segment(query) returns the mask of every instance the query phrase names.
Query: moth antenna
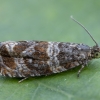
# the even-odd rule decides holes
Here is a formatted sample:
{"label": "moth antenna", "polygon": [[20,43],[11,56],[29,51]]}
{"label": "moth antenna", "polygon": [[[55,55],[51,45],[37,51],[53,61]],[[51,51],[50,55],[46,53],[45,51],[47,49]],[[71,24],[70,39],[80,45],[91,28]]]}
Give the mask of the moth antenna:
{"label": "moth antenna", "polygon": [[97,42],[95,40],[87,29],[79,22],[75,19],[74,19],[72,15],[71,18],[73,20],[78,24],[87,32],[94,42],[95,42],[96,46],[98,46]]}

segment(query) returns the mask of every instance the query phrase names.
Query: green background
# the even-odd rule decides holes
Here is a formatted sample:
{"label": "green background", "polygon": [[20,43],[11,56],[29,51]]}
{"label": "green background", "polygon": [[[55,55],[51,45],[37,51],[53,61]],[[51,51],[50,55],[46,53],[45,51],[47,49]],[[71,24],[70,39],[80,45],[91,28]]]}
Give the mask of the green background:
{"label": "green background", "polygon": [[[100,0],[47,0],[0,0],[0,41],[5,41],[12,40],[16,41],[21,40],[36,40],[53,41],[68,42],[83,43],[93,47],[94,43],[85,31],[78,25],[70,19],[71,14],[72,15],[88,29],[99,44],[100,44]],[[85,67],[81,74],[79,78],[76,77],[77,73],[80,68],[80,67],[75,68],[71,70],[58,74],[51,75],[49,76],[45,76],[30,78],[20,83],[17,82],[21,79],[16,78],[12,78],[0,77],[0,100],[100,100],[100,59],[97,60],[92,60],[87,67]]]}

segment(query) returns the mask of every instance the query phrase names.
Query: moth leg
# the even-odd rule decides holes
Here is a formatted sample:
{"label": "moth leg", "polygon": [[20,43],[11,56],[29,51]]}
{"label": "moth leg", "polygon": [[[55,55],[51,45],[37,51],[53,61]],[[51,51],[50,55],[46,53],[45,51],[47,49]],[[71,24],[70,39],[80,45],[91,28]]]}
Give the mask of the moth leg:
{"label": "moth leg", "polygon": [[78,71],[77,76],[78,78],[80,74],[80,73],[84,67],[84,65],[82,65],[80,70]]}
{"label": "moth leg", "polygon": [[24,78],[17,82],[20,83],[28,78],[29,77],[26,77]]}

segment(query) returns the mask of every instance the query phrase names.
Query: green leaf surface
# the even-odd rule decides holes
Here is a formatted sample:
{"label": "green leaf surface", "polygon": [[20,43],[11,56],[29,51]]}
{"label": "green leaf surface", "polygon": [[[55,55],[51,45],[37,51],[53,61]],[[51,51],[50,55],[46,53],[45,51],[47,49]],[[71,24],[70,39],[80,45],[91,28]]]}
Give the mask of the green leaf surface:
{"label": "green leaf surface", "polygon": [[[77,0],[0,0],[0,42],[4,41],[13,40],[15,41],[20,40],[36,40],[53,41],[83,43],[93,47],[94,43],[85,31],[78,25],[70,19],[71,14],[88,29],[99,44],[100,44],[100,0],[85,0],[81,1]],[[100,100],[100,59],[96,59],[89,62],[88,66],[85,67],[81,74],[79,78],[76,77],[77,73],[80,68],[80,66],[62,73],[56,74],[55,74],[48,76],[35,77],[27,79],[20,83],[17,82],[21,79],[17,78],[11,78],[0,76],[0,100]]]}

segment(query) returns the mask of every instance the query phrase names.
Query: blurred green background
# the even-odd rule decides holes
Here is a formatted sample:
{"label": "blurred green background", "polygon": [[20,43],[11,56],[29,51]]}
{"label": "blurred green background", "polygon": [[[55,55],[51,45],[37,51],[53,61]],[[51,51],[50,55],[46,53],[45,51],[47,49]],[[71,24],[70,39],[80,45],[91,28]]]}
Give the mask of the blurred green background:
{"label": "blurred green background", "polygon": [[[100,44],[100,0],[47,0],[0,0],[0,37],[1,37],[0,41],[5,41],[12,40],[16,41],[21,40],[36,40],[53,41],[68,42],[83,43],[92,46],[94,45],[94,43],[85,31],[78,25],[70,19],[71,14],[72,15],[88,29],[99,44]],[[26,80],[19,84],[18,85],[18,81],[21,79],[15,78],[6,78],[1,76],[0,79],[0,100],[54,100],[100,100],[100,59],[97,60],[92,60],[89,64],[82,72],[79,79],[78,80],[76,76],[79,69],[79,67],[62,73],[49,76],[44,76],[40,77],[30,78]]]}

